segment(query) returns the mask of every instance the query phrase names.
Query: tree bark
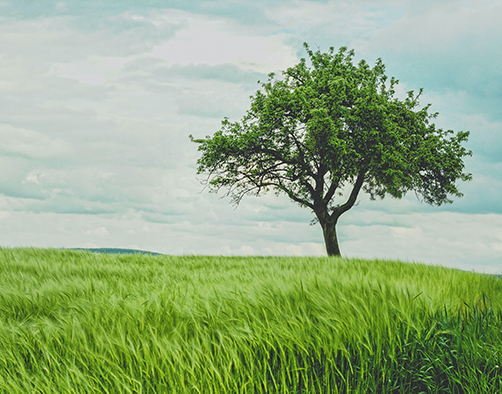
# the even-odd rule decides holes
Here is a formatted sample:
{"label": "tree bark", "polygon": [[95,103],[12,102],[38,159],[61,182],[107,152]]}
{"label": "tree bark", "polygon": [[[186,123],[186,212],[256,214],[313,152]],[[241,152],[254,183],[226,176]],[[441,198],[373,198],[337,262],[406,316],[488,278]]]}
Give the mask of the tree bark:
{"label": "tree bark", "polygon": [[334,256],[341,257],[336,231],[336,226],[338,219],[339,215],[333,214],[334,215],[329,215],[326,204],[320,204],[321,206],[318,205],[316,210],[314,211],[317,217],[322,229],[325,243],[326,251],[328,256]]}
{"label": "tree bark", "polygon": [[327,254],[328,256],[332,256],[341,257],[337,236],[336,230],[336,226],[337,220],[328,220],[321,224],[323,232],[325,243]]}
{"label": "tree bark", "polygon": [[362,168],[359,172],[348,200],[343,205],[336,207],[330,215],[328,211],[328,204],[336,190],[338,182],[332,184],[326,196],[322,200],[318,199],[313,196],[315,203],[313,209],[322,228],[325,242],[326,249],[328,256],[332,256],[341,257],[336,230],[336,225],[339,217],[354,206],[358,194],[364,182],[366,170]]}

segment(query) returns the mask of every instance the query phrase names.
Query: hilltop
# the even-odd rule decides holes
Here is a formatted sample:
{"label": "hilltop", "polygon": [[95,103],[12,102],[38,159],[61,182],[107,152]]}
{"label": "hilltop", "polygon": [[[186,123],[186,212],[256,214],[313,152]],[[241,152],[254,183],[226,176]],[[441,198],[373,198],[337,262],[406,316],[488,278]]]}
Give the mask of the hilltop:
{"label": "hilltop", "polygon": [[64,250],[90,251],[88,252],[107,254],[144,254],[146,255],[159,256],[163,254],[154,252],[147,251],[134,249],[114,248],[69,248]]}

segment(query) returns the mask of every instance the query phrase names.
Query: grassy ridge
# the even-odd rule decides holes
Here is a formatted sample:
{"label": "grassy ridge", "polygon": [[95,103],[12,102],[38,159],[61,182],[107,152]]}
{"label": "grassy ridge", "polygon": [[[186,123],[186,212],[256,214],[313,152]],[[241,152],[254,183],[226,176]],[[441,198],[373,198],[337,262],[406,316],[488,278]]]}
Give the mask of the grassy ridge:
{"label": "grassy ridge", "polygon": [[502,280],[493,277],[439,267],[390,261],[372,261],[320,258],[294,258],[114,255],[100,255],[87,252],[31,249],[0,249],[0,392],[27,392],[244,393],[266,392],[275,393],[457,392],[486,393],[502,392]]}

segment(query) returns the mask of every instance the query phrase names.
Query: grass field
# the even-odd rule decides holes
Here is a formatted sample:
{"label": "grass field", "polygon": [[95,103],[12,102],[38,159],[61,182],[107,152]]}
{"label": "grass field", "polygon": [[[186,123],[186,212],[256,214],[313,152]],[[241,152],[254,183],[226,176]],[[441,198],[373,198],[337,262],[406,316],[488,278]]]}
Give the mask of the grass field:
{"label": "grass field", "polygon": [[163,256],[98,254],[80,251],[29,249],[0,249],[0,392],[19,393],[371,393],[502,393],[502,280],[491,276],[432,266],[399,262],[327,258]]}

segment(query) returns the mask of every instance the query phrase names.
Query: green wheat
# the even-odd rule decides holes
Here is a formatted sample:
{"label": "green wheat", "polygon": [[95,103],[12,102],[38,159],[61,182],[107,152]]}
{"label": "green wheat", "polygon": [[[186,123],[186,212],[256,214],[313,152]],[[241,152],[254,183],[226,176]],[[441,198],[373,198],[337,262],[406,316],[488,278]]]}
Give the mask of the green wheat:
{"label": "green wheat", "polygon": [[496,393],[502,391],[502,281],[495,277],[435,266],[394,261],[326,258],[112,255],[73,251],[30,249],[0,249],[0,392],[23,393],[410,393]]}

